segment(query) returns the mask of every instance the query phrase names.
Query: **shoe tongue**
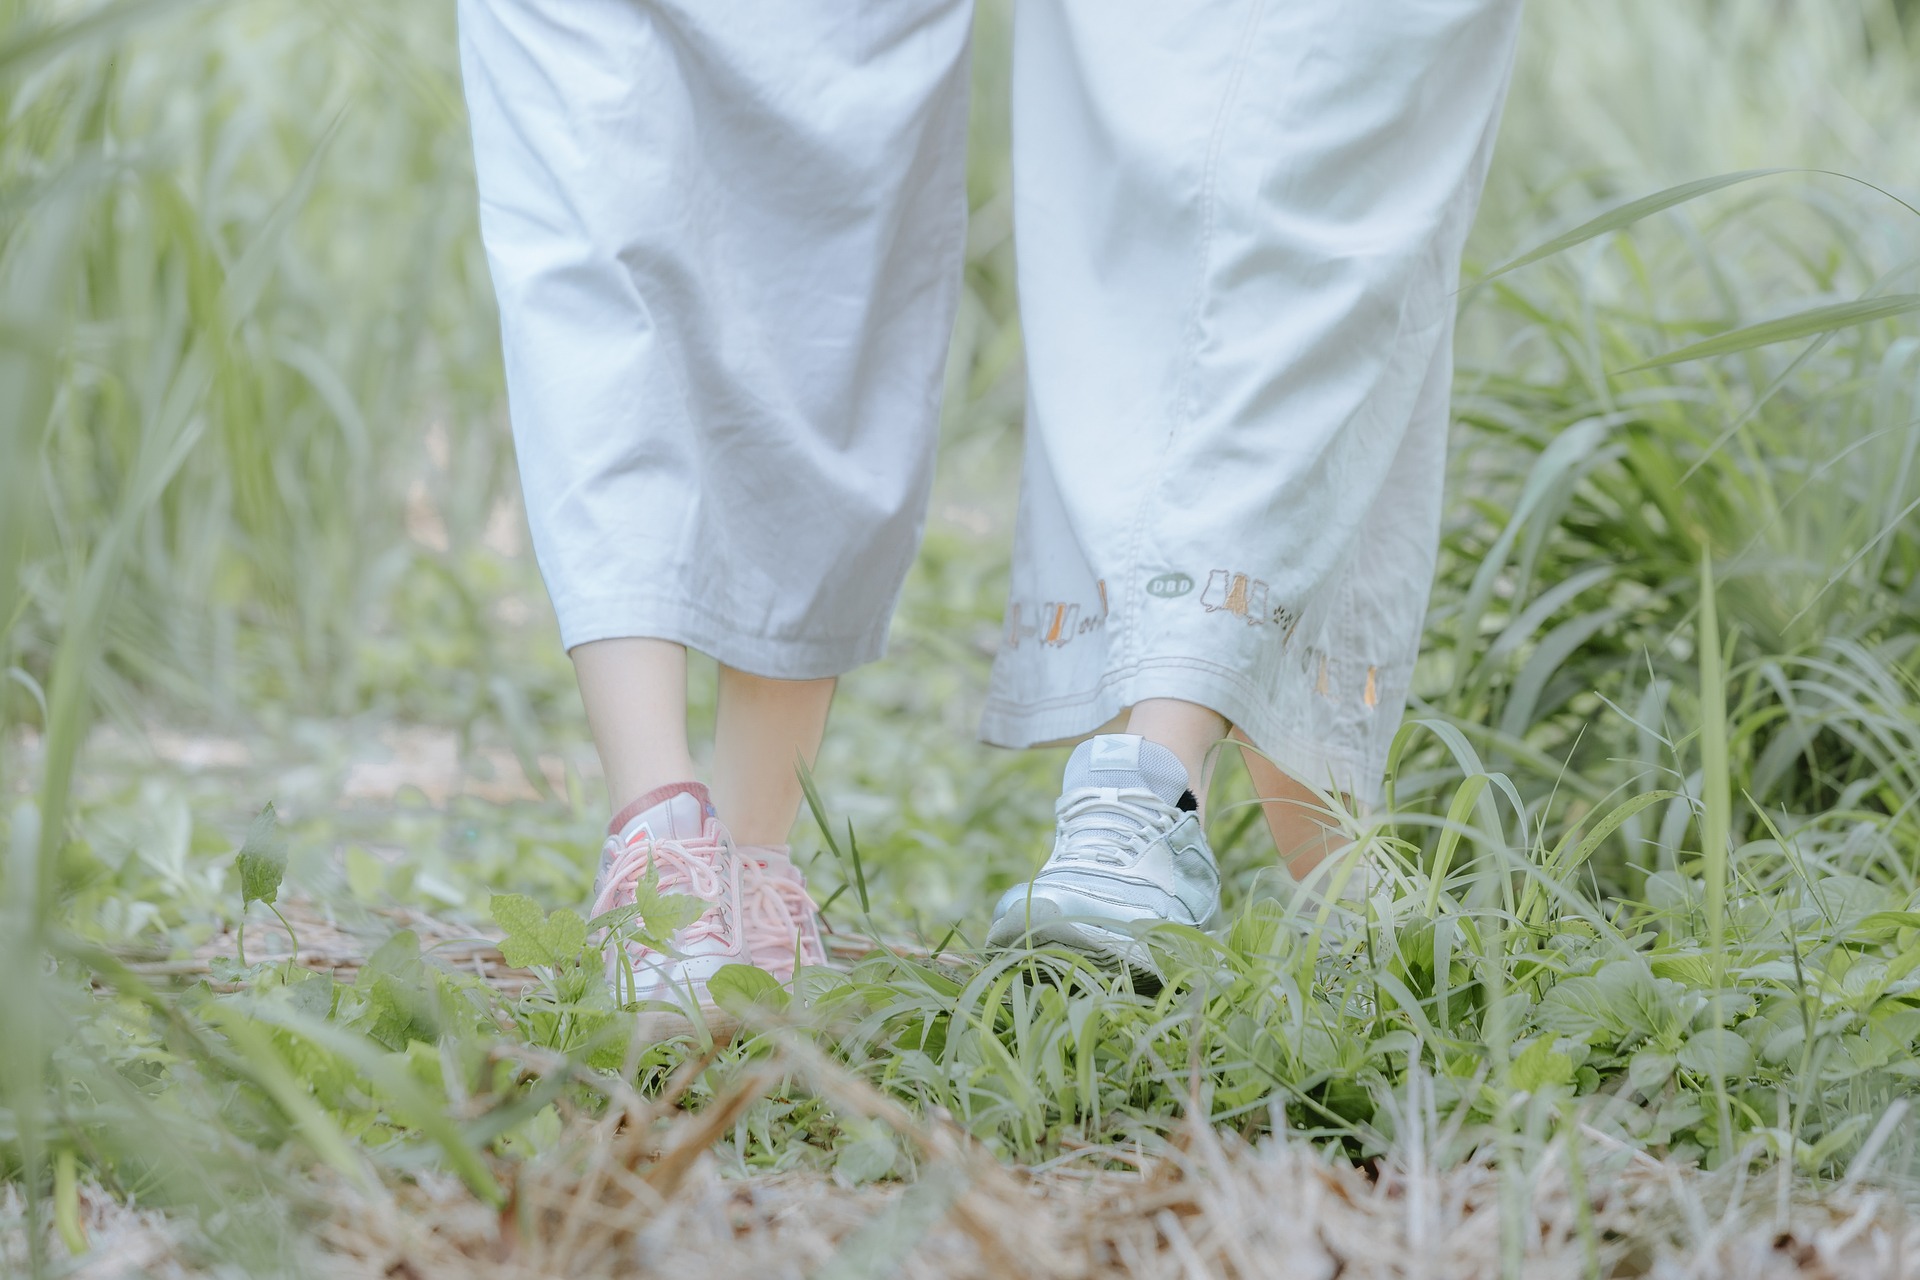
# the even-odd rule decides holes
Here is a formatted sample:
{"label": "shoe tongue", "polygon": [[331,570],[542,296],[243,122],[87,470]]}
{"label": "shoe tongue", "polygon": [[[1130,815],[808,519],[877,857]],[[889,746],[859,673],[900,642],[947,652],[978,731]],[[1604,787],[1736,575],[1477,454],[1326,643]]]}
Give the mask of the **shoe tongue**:
{"label": "shoe tongue", "polygon": [[688,782],[668,785],[642,796],[620,812],[610,824],[610,831],[623,845],[644,832],[652,840],[689,840],[701,837],[706,820],[715,815],[707,788],[700,784]]}
{"label": "shoe tongue", "polygon": [[1075,748],[1066,766],[1063,787],[1065,791],[1087,788],[1142,788],[1152,792],[1168,805],[1177,805],[1188,786],[1188,773],[1172,750],[1138,735],[1110,734],[1093,736]]}

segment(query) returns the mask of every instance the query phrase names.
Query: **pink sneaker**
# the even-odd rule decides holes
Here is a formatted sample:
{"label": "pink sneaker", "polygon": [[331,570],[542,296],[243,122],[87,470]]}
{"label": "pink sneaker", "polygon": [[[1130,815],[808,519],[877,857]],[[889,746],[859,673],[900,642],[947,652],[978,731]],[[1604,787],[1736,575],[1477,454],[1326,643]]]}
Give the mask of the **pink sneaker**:
{"label": "pink sneaker", "polygon": [[741,845],[735,849],[746,871],[746,907],[749,945],[753,964],[786,982],[793,977],[796,957],[801,965],[816,966],[827,963],[817,909],[798,868],[792,864],[788,845]]}
{"label": "pink sneaker", "polygon": [[650,874],[657,874],[660,892],[697,897],[711,904],[703,914],[672,937],[672,956],[632,940],[608,953],[608,977],[621,1000],[660,1000],[685,1006],[710,1005],[705,984],[718,969],[729,963],[752,963],[742,939],[743,905],[742,869],[725,828],[717,819],[706,788],[694,782],[664,786],[640,798],[616,817],[604,851],[590,916],[596,916],[636,902],[636,885]]}
{"label": "pink sneaker", "polygon": [[671,955],[632,940],[608,955],[608,975],[617,995],[625,1001],[648,1000],[711,1007],[706,982],[725,964],[746,964],[761,968],[785,982],[793,977],[796,955],[803,965],[825,963],[816,908],[785,846],[736,846],[716,815],[706,788],[694,782],[661,787],[628,806],[614,821],[603,855],[590,915],[595,916],[635,903],[637,883],[657,873],[659,892],[695,896],[712,905],[671,939]]}

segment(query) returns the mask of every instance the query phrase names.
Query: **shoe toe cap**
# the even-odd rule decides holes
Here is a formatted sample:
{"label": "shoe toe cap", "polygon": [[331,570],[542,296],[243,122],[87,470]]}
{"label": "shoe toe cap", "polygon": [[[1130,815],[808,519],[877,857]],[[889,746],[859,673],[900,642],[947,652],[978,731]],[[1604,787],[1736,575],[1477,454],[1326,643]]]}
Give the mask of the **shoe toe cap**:
{"label": "shoe toe cap", "polygon": [[996,902],[988,937],[989,946],[1007,946],[1018,940],[1037,922],[1051,920],[1062,914],[1060,906],[1047,896],[1042,886],[1022,883],[1009,888]]}

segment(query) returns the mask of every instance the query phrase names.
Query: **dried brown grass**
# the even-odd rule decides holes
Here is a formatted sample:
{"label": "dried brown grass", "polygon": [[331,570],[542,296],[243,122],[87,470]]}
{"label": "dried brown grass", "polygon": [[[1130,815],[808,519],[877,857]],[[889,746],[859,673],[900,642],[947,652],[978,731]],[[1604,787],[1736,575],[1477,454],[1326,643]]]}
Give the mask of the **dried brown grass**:
{"label": "dried brown grass", "polygon": [[[1004,1167],[941,1120],[921,1121],[794,1041],[697,1112],[679,1108],[695,1063],[659,1098],[620,1095],[606,1117],[578,1123],[542,1158],[495,1169],[510,1196],[498,1210],[474,1199],[450,1176],[392,1179],[375,1195],[320,1182],[310,1272],[321,1277],[509,1280],[645,1276],[880,1277],[944,1280],[978,1277],[1110,1278],[1450,1278],[1500,1274],[1503,1195],[1515,1210],[1521,1276],[1880,1277],[1920,1275],[1920,1235],[1896,1189],[1861,1185],[1817,1189],[1770,1172],[1706,1172],[1660,1162],[1592,1136],[1581,1143],[1581,1180],[1573,1180],[1565,1147],[1552,1142],[1523,1177],[1503,1178],[1488,1158],[1441,1170],[1419,1160],[1417,1142],[1366,1168],[1340,1160],[1301,1140],[1278,1137],[1252,1144],[1202,1126],[1187,1130],[1172,1150],[1124,1169],[1125,1152],[1089,1152],[1083,1166],[1033,1172]],[[840,1110],[889,1123],[917,1157],[915,1180],[854,1188],[817,1173],[723,1177],[712,1149],[760,1094],[791,1075],[803,1076]],[[72,1273],[91,1278],[196,1275],[169,1222],[87,1190],[81,1206],[93,1248]],[[0,1232],[0,1264],[21,1258],[17,1201],[0,1205],[16,1229]]]}

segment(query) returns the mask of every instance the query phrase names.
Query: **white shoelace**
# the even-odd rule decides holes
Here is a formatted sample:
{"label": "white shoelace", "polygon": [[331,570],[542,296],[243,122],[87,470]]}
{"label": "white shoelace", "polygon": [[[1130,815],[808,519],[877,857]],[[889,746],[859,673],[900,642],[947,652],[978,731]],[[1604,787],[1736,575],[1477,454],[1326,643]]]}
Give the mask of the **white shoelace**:
{"label": "white shoelace", "polygon": [[1143,788],[1080,788],[1063,794],[1056,803],[1058,833],[1054,863],[1086,863],[1122,867],[1134,864],[1153,841],[1167,835],[1181,819],[1181,811],[1169,809],[1156,793]]}

